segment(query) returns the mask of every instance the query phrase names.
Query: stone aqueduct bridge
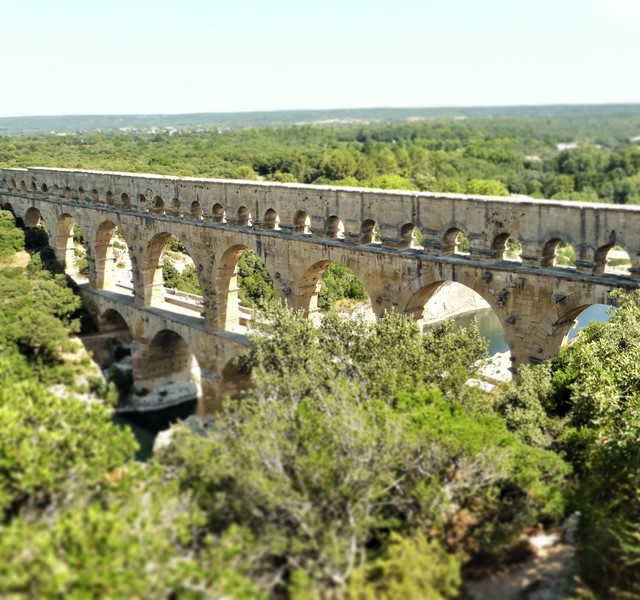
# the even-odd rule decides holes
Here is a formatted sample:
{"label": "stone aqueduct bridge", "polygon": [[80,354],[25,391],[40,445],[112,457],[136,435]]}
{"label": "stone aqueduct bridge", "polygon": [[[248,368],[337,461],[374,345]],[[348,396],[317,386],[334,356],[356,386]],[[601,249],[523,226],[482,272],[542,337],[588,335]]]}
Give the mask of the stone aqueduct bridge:
{"label": "stone aqueduct bridge", "polygon": [[[202,371],[203,400],[202,412],[215,407],[222,392],[233,390],[231,359],[242,351],[246,339],[240,332],[236,277],[237,263],[244,249],[251,248],[265,261],[279,297],[295,308],[316,312],[319,278],[332,260],[344,264],[358,276],[370,297],[376,316],[391,308],[422,319],[427,301],[443,282],[455,281],[472,289],[488,302],[502,324],[514,366],[553,357],[578,313],[593,303],[608,303],[613,288],[635,289],[640,286],[640,208],[565,202],[248,182],[40,168],[8,169],[0,170],[0,206],[11,209],[30,228],[44,221],[58,259],[66,263],[73,251],[72,226],[75,220],[81,229],[89,263],[89,284],[84,288],[103,327],[113,327],[124,319],[134,339],[134,377],[142,381],[184,370],[194,354]],[[203,294],[201,311],[173,312],[163,300],[161,254],[171,234],[181,239],[195,263]],[[127,243],[133,267],[133,295],[114,286],[113,234],[117,226]],[[615,245],[623,246],[632,260],[629,276],[606,273],[607,253]],[[577,254],[575,270],[553,265],[559,241],[571,242]],[[519,240],[523,249],[520,262],[504,259],[505,244],[510,235]],[[464,232],[471,243],[468,255],[458,252],[459,233]],[[422,232],[422,246],[414,247],[414,228]]]}

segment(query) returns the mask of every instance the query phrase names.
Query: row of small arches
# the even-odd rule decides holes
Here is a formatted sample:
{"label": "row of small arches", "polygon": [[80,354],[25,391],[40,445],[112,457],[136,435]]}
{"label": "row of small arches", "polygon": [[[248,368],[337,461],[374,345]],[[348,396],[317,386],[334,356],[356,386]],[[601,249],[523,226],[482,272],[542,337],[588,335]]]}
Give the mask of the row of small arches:
{"label": "row of small arches", "polygon": [[[255,221],[251,212],[245,205],[238,208],[234,216],[229,217],[224,206],[219,203],[213,204],[210,215],[205,216],[201,202],[193,201],[189,207],[189,218],[196,220],[207,220],[214,223],[276,231],[286,230],[298,235],[312,235],[311,219],[307,212],[300,210],[295,213],[291,225],[287,226],[282,225],[277,211],[272,208],[267,209],[261,222]],[[31,193],[79,201],[83,200],[93,205],[100,205],[100,196],[96,188],[86,191],[81,187],[74,191],[68,186],[61,188],[55,185],[50,188],[43,182],[40,187],[33,181],[30,187]],[[160,195],[152,195],[149,205],[145,194],[137,194],[137,208],[154,214],[184,217],[180,201],[174,197],[167,206]],[[509,233],[502,233],[495,238],[491,246],[492,259],[520,262],[521,246]],[[438,252],[443,255],[468,255],[469,241],[464,231],[454,227],[445,232]],[[560,238],[553,238],[543,247],[540,267],[562,266],[567,267],[576,266],[570,261],[558,260],[558,249],[568,244]],[[422,237],[418,228],[412,223],[407,223],[400,228],[398,241],[394,245],[400,249],[422,249]],[[608,255],[611,250],[624,256],[623,264],[631,263],[627,254],[621,247],[608,244],[597,249],[594,256],[594,274],[608,273],[607,265],[610,261]],[[359,244],[381,244],[379,225],[372,219],[363,220],[358,234],[349,234],[350,239],[357,238]],[[347,236],[343,222],[338,215],[331,215],[325,220],[322,237],[344,240]],[[106,206],[129,211],[132,207],[131,197],[125,192],[118,197],[109,190],[105,195]],[[27,185],[23,179],[18,186],[13,179],[10,187],[27,193]],[[619,269],[614,272],[620,275],[628,275],[628,269]],[[3,188],[7,187],[8,181],[4,178],[1,183]]]}

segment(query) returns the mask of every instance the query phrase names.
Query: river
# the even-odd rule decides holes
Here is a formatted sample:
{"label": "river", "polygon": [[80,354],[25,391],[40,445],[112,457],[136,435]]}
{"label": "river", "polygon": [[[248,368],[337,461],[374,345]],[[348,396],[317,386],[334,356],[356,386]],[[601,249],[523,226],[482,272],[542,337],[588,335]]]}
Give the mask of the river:
{"label": "river", "polygon": [[[497,317],[492,309],[488,308],[463,314],[453,318],[457,328],[467,327],[476,319],[481,336],[488,341],[489,347],[488,351],[490,356],[508,351],[508,347],[504,339],[503,329]],[[590,321],[605,322],[608,320],[608,314],[609,306],[598,304],[590,307],[584,311],[578,316],[577,323],[569,332],[568,339],[570,340],[574,339],[580,330],[589,325]]]}

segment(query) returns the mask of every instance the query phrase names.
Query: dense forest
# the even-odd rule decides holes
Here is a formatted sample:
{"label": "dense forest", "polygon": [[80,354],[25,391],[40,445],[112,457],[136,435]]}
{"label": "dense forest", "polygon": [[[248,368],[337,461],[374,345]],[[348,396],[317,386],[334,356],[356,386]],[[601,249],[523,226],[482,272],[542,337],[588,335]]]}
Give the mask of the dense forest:
{"label": "dense forest", "polygon": [[595,113],[576,111],[572,118],[553,116],[499,117],[479,116],[343,125],[315,124],[274,127],[146,134],[132,133],[88,133],[52,136],[0,136],[0,165],[16,167],[40,166],[140,172],[185,176],[246,179],[493,195],[522,194],[543,198],[624,203],[640,203],[640,110],[617,111],[612,108]]}
{"label": "dense forest", "polygon": [[[371,324],[326,310],[319,327],[270,299],[259,267],[248,252],[239,272],[245,302],[264,312],[252,321],[247,352],[236,365],[254,384],[239,400],[225,400],[222,411],[194,426],[175,425],[171,442],[145,462],[136,461],[136,441],[129,429],[117,426],[86,361],[73,361],[72,334],[94,327],[72,282],[55,259],[44,229],[23,230],[9,212],[0,211],[0,544],[0,596],[12,598],[352,598],[465,598],[467,582],[525,557],[521,536],[542,526],[550,530],[579,509],[581,514],[574,576],[567,581],[566,596],[620,598],[640,596],[640,293],[617,297],[618,309],[607,324],[591,324],[551,362],[521,369],[518,380],[489,392],[467,385],[487,349],[476,327],[456,331],[449,321],[420,332],[414,322],[392,312]],[[0,166],[47,166],[394,187],[482,193],[515,193],[610,202],[640,201],[640,150],[632,139],[640,135],[640,113],[610,113],[595,119],[591,113],[573,118],[526,116],[447,118],[368,125],[311,125],[170,134],[93,133],[62,136],[0,136]],[[329,309],[338,297],[357,298],[361,291],[338,267],[328,275],[321,307]],[[165,261],[165,281],[188,286],[194,279]],[[168,251],[180,255],[184,249],[173,239]],[[578,147],[558,149],[557,144],[570,142]]]}
{"label": "dense forest", "polygon": [[[263,318],[255,321],[250,348],[238,367],[249,373],[255,387],[239,401],[226,401],[223,410],[196,432],[182,425],[175,429],[173,442],[144,464],[134,461],[136,443],[131,433],[114,425],[105,404],[74,399],[83,365],[68,363],[69,333],[89,325],[81,303],[53,258],[45,234],[17,229],[9,212],[0,219],[0,285],[3,291],[1,339],[0,444],[0,595],[11,597],[232,597],[459,598],[463,592],[463,581],[521,555],[519,536],[541,523],[552,526],[577,508],[583,513],[577,569],[579,591],[609,597],[640,593],[637,563],[640,556],[640,459],[640,377],[640,296],[625,296],[609,324],[591,325],[551,363],[521,370],[521,380],[489,393],[465,385],[486,349],[475,328],[455,332],[449,321],[420,334],[414,322],[393,314],[371,325],[326,314],[320,327],[272,303]],[[50,386],[67,384],[63,397]]]}

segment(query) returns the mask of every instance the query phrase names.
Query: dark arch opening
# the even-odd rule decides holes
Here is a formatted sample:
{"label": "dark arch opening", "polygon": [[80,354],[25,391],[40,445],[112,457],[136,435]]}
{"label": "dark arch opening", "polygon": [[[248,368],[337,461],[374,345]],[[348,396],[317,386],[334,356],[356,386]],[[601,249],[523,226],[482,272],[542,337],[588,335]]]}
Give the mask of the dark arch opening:
{"label": "dark arch opening", "polygon": [[295,213],[293,228],[293,233],[299,235],[311,235],[311,221],[309,216],[307,212],[300,210]]}
{"label": "dark arch opening", "polygon": [[153,199],[153,210],[154,214],[160,215],[164,215],[165,213],[165,206],[164,202],[160,196],[155,196]]}
{"label": "dark arch opening", "polygon": [[91,190],[90,194],[91,198],[91,203],[96,206],[99,202],[99,194],[95,188]]}
{"label": "dark arch opening", "polygon": [[139,212],[143,212],[147,211],[147,200],[145,195],[143,194],[138,194],[137,197],[137,204]]}
{"label": "dark arch opening", "polygon": [[220,324],[219,328],[231,331],[244,332],[247,323],[252,317],[255,310],[264,306],[277,299],[272,277],[265,263],[254,251],[243,245],[234,245],[224,253],[218,268],[217,283],[218,317]]}
{"label": "dark arch opening", "polygon": [[5,210],[8,211],[13,215],[14,219],[16,219],[16,215],[15,210],[11,204],[9,203],[4,203],[2,207],[4,211]]}
{"label": "dark arch opening", "polygon": [[226,223],[227,219],[226,218],[226,212],[223,205],[219,203],[214,203],[212,210],[212,221],[215,223]]}
{"label": "dark arch opening", "polygon": [[38,189],[36,184],[37,183],[33,182],[31,184],[31,190],[32,194],[36,194],[38,193]]}
{"label": "dark arch opening", "polygon": [[421,249],[423,240],[420,230],[416,227],[414,223],[407,223],[401,227],[399,237],[400,241],[399,246],[400,248],[409,249],[413,248],[417,249]]}
{"label": "dark arch opening", "polygon": [[72,191],[70,187],[68,186],[66,186],[64,190],[64,198],[68,200],[72,199]]}
{"label": "dark arch opening", "polygon": [[180,217],[182,216],[181,207],[179,199],[175,198],[173,198],[171,202],[171,216],[176,217]]}
{"label": "dark arch opening", "polygon": [[350,269],[343,264],[328,260],[323,260],[313,264],[306,270],[299,283],[296,296],[297,306],[309,314],[311,318],[315,318],[318,312],[333,309],[344,314],[360,314],[370,321],[375,318],[370,297],[358,276]]}
{"label": "dark arch opening", "polygon": [[[146,352],[143,368],[143,372],[137,383],[151,389],[161,390],[160,394],[180,393],[180,395],[192,393],[194,399],[201,396],[201,382],[200,367],[196,357],[184,339],[178,334],[170,330],[166,329],[160,331],[153,337]],[[186,383],[186,393],[184,389]]]}
{"label": "dark arch opening", "polygon": [[83,188],[84,187],[79,187],[78,190],[78,199],[82,201],[88,201],[89,199]]}
{"label": "dark arch opening", "polygon": [[47,187],[46,183],[43,183],[41,187],[41,192],[44,194],[48,194],[48,185]]}
{"label": "dark arch opening", "polygon": [[131,208],[131,205],[129,195],[125,193],[122,193],[120,199],[120,203],[119,208],[122,209],[127,210]]}
{"label": "dark arch opening", "polygon": [[117,226],[112,221],[105,221],[98,227],[94,249],[95,255],[96,289],[117,290],[121,293],[133,293],[132,263],[127,243]]}
{"label": "dark arch opening", "polygon": [[375,244],[380,243],[380,232],[379,227],[375,221],[371,219],[367,219],[361,224],[360,235],[360,240],[359,240],[361,244]]}
{"label": "dark arch opening", "polygon": [[24,180],[21,180],[20,183],[20,191],[26,192],[27,188],[26,184]]}
{"label": "dark arch opening", "polygon": [[237,212],[236,225],[246,227],[252,226],[252,216],[248,208],[242,205]]}
{"label": "dark arch opening", "polygon": [[338,239],[344,239],[345,235],[344,230],[345,230],[344,225],[341,219],[335,215],[331,215],[327,220],[325,224],[325,233],[329,238]]}
{"label": "dark arch opening", "polygon": [[190,210],[191,219],[200,220],[203,218],[202,206],[201,205],[198,201],[194,201],[191,205]]}
{"label": "dark arch opening", "polygon": [[280,221],[278,213],[274,209],[270,208],[265,212],[263,228],[267,230],[280,230]]}
{"label": "dark arch opening", "polygon": [[44,221],[40,212],[36,207],[30,207],[26,212],[23,220],[25,228],[38,228],[44,226]]}
{"label": "dark arch opening", "polygon": [[111,191],[107,191],[106,196],[106,202],[107,206],[111,207],[115,207],[115,203],[113,195]]}

